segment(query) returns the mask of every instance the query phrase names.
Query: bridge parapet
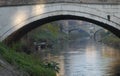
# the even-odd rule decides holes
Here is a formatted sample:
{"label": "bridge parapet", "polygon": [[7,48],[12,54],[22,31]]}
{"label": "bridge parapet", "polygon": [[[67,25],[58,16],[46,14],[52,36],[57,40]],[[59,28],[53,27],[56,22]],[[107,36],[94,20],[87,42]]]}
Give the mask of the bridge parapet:
{"label": "bridge parapet", "polygon": [[120,4],[120,0],[0,0],[0,6],[11,6],[16,5],[14,6],[25,5],[38,4],[42,4],[55,3],[82,3],[80,4],[84,3],[83,4],[89,3],[87,4]]}

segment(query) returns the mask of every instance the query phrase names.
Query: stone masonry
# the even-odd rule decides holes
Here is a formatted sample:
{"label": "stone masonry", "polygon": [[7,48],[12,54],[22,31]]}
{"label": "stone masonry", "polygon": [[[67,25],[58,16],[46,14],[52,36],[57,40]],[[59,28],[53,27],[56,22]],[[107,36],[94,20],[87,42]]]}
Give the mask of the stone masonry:
{"label": "stone masonry", "polygon": [[87,3],[90,4],[88,3],[93,4],[120,4],[120,0],[0,0],[0,6],[5,6],[18,5],[26,5],[35,4],[39,4],[52,3],[65,3],[63,2],[68,3],[84,3],[82,4],[86,3],[85,4]]}

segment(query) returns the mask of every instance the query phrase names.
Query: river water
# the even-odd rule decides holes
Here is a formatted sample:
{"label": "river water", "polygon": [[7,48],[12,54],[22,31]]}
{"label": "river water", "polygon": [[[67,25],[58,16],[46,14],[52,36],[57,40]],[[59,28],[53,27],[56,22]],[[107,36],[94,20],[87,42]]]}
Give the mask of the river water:
{"label": "river water", "polygon": [[61,49],[60,51],[55,54],[54,54],[51,52],[50,51],[47,55],[46,54],[44,58],[46,58],[50,61],[54,61],[58,63],[59,63],[60,71],[58,74],[58,76],[120,76],[120,49],[116,49],[105,45],[100,43],[97,43],[92,40],[90,40],[84,39],[86,40],[81,40],[69,41],[69,42],[66,47],[65,49]]}

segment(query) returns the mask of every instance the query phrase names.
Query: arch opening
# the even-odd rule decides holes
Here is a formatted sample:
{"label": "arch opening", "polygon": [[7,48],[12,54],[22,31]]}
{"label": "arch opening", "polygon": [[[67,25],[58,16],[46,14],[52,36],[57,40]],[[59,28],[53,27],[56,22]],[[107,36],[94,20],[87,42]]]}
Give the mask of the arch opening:
{"label": "arch opening", "polygon": [[55,15],[57,16],[52,16],[37,20],[30,23],[26,25],[14,32],[5,39],[2,41],[7,44],[8,44],[8,45],[17,41],[23,36],[29,32],[30,31],[44,24],[55,21],[62,20],[80,20],[89,22],[95,24],[104,28],[108,30],[120,38],[120,34],[117,32],[120,32],[120,30],[118,29],[116,29],[116,28],[102,22],[101,22],[91,19],[85,17],[70,15]]}

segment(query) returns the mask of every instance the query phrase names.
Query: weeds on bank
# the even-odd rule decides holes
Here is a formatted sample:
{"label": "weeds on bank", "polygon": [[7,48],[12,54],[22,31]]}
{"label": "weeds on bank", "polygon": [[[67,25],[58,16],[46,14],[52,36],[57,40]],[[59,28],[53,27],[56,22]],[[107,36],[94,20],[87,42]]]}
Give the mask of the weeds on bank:
{"label": "weeds on bank", "polygon": [[49,68],[45,68],[43,63],[38,59],[36,59],[31,55],[30,55],[23,53],[16,52],[16,51],[9,48],[1,43],[0,44],[0,55],[8,62],[13,65],[14,65],[19,69],[25,72],[26,72],[31,76],[56,76],[56,75],[55,71]]}

